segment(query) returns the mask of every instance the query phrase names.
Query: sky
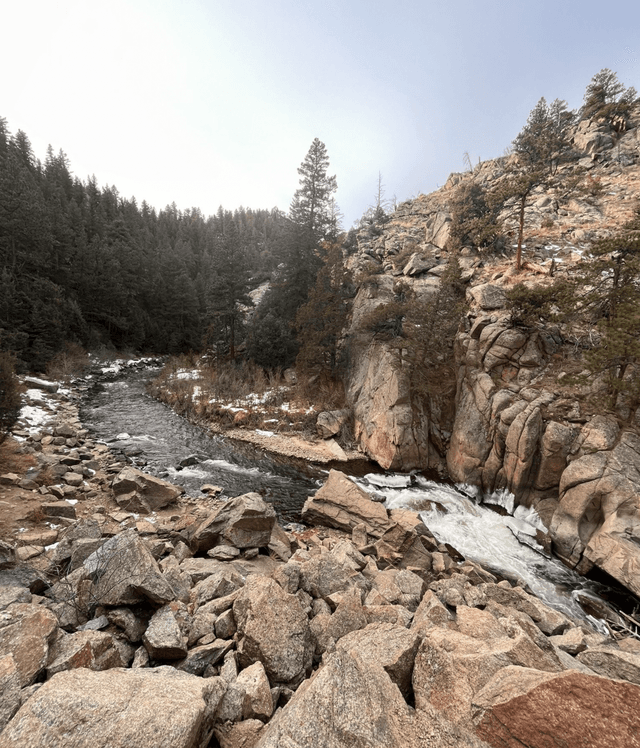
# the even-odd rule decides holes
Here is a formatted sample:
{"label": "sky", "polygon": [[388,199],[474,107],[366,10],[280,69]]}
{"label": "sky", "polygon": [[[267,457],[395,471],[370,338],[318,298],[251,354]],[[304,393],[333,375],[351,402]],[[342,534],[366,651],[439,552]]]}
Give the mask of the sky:
{"label": "sky", "polygon": [[11,132],[25,131],[37,157],[44,160],[48,145],[67,154],[72,172],[83,181],[94,174],[99,185],[115,186],[122,197],[145,201],[159,210],[174,202],[180,210],[198,207],[206,217],[221,206],[288,210],[299,181],[298,168],[316,136],[326,145],[331,173],[338,177],[337,201],[348,229],[375,201],[379,174],[387,197],[399,202],[442,187],[450,173],[465,170],[465,152],[473,163],[502,155],[526,122],[528,114],[540,98],[565,99],[571,109],[580,107],[588,81],[602,68],[611,68],[625,85],[640,88],[640,2],[620,0],[614,10],[590,0],[286,0],[4,0],[0,49],[0,112]]}

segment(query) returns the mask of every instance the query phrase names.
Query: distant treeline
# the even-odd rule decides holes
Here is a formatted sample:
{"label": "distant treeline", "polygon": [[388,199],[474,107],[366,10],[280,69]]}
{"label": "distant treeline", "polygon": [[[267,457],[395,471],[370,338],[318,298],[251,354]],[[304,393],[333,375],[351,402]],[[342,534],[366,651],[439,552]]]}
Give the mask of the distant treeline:
{"label": "distant treeline", "polygon": [[4,119],[0,118],[0,349],[14,352],[21,367],[39,371],[70,341],[91,349],[103,347],[173,354],[205,347],[208,336],[215,339],[221,324],[221,296],[228,289],[219,285],[226,269],[241,286],[241,296],[267,278],[282,260],[285,235],[290,231],[290,219],[279,210],[220,210],[207,218],[196,208],[180,212],[174,204],[158,211],[133,199],[122,198],[115,187],[99,187],[94,176],[84,182],[72,175],[66,154],[48,149],[44,163],[35,158],[29,140],[22,130],[11,136]]}

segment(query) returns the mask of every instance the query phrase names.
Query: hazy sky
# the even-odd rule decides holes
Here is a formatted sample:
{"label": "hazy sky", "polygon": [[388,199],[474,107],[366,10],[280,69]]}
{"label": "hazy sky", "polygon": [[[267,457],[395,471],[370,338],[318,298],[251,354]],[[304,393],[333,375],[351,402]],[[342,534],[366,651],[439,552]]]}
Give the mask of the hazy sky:
{"label": "hazy sky", "polygon": [[473,161],[499,156],[516,136],[539,97],[567,99],[570,108],[579,108],[589,79],[602,68],[612,68],[624,84],[640,87],[640,2],[625,0],[612,6],[591,0],[394,0],[108,0],[5,0],[2,12],[0,110],[13,134],[20,128],[28,134],[37,157],[44,159],[48,143],[68,154],[73,172],[83,180],[94,173],[100,185],[115,185],[123,196],[144,200],[159,209],[174,201],[182,209],[198,206],[207,216],[219,207],[288,208],[298,182],[297,169],[315,136],[325,143],[339,187],[337,198],[347,229],[373,203],[379,171],[388,196],[403,200],[442,186],[450,172],[464,170],[463,153],[468,152]]}

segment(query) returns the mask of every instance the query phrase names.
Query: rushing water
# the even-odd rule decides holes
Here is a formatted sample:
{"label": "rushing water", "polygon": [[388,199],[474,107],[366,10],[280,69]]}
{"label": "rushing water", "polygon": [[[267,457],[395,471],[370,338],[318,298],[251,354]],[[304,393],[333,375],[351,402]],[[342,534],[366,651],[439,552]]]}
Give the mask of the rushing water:
{"label": "rushing water", "polygon": [[[474,493],[466,487],[456,488],[433,482],[420,477],[371,475],[358,482],[367,491],[385,491],[387,508],[409,508],[417,511],[425,524],[439,541],[449,543],[465,557],[474,560],[485,568],[507,578],[525,583],[534,594],[556,609],[570,616],[582,618],[586,615],[578,600],[578,596],[599,600],[604,586],[587,579],[569,569],[555,559],[549,557],[535,541],[536,529],[545,529],[535,512],[519,507],[515,509],[515,516],[503,516],[464,493]],[[513,511],[513,495],[504,493],[488,497],[488,503],[498,504]]]}
{"label": "rushing water", "polygon": [[[95,436],[126,456],[131,463],[181,486],[192,496],[199,496],[203,484],[219,485],[229,497],[256,490],[273,505],[282,521],[298,521],[303,503],[325,480],[328,471],[299,460],[272,455],[255,446],[216,435],[190,423],[146,393],[145,386],[153,372],[145,368],[98,376],[89,384],[79,413],[85,425]],[[535,514],[517,508],[514,516],[501,516],[464,493],[474,493],[426,480],[420,476],[371,474],[358,480],[364,490],[385,494],[387,508],[407,507],[418,512],[438,541],[449,543],[466,557],[505,577],[522,581],[539,597],[555,608],[575,617],[586,616],[576,599],[580,595],[599,599],[602,586],[587,580],[535,549],[535,533],[541,522]],[[513,511],[512,496],[503,494],[486,498]],[[355,466],[344,465],[340,469],[353,475]]]}

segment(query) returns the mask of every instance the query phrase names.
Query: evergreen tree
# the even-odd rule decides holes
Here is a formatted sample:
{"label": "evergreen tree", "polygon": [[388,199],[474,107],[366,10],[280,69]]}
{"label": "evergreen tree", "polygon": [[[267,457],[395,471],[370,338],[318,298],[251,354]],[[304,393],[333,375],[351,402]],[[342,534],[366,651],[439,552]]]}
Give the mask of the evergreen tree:
{"label": "evergreen tree", "polygon": [[626,129],[629,111],[638,98],[637,90],[632,87],[625,87],[618,79],[617,74],[606,67],[593,77],[585,92],[583,106],[580,113],[582,118],[603,121],[612,126],[615,130],[620,131]]}
{"label": "evergreen tree", "polygon": [[[291,203],[288,228],[282,239],[279,257],[280,263],[269,291],[264,297],[251,322],[252,330],[250,337],[249,354],[260,365],[268,358],[273,366],[283,368],[292,364],[299,350],[299,343],[295,328],[296,313],[306,302],[323,260],[322,241],[336,237],[338,229],[337,224],[339,213],[332,194],[337,190],[336,177],[328,175],[329,161],[325,145],[316,137],[298,171],[300,175],[300,185]],[[263,342],[258,342],[257,329],[261,330],[263,335],[274,335],[269,356],[262,354],[263,346],[270,347],[269,338]],[[282,353],[282,359],[277,360],[276,351]]]}
{"label": "evergreen tree", "polygon": [[219,221],[220,231],[214,238],[214,249],[212,253],[213,277],[208,290],[208,306],[207,310],[211,320],[207,337],[212,338],[217,349],[228,355],[231,360],[235,360],[237,340],[244,318],[246,308],[254,306],[249,293],[249,272],[246,261],[245,253],[241,244],[237,219],[227,210]]}
{"label": "evergreen tree", "polygon": [[336,242],[326,245],[324,263],[317,276],[315,284],[310,293],[308,301],[299,309],[296,318],[296,325],[301,346],[296,361],[297,368],[304,374],[328,372],[335,379],[339,369],[338,343],[346,324],[347,310],[347,302],[345,298],[346,276],[341,248]]}
{"label": "evergreen tree", "polygon": [[333,196],[337,189],[336,176],[328,176],[329,160],[325,145],[316,137],[298,170],[300,177],[300,185],[294,195],[291,205],[289,215],[292,222],[301,229],[311,246],[317,246],[321,240],[336,234],[337,230],[335,223],[335,211],[332,201]]}
{"label": "evergreen tree", "polygon": [[557,100],[549,107],[543,97],[532,110],[525,126],[513,142],[513,156],[508,164],[506,176],[491,193],[488,198],[490,203],[495,206],[503,205],[508,200],[515,200],[519,222],[515,269],[520,270],[522,266],[522,252],[525,210],[527,202],[534,188],[551,183],[558,164],[569,148],[569,131],[574,115],[566,109],[566,102]]}

